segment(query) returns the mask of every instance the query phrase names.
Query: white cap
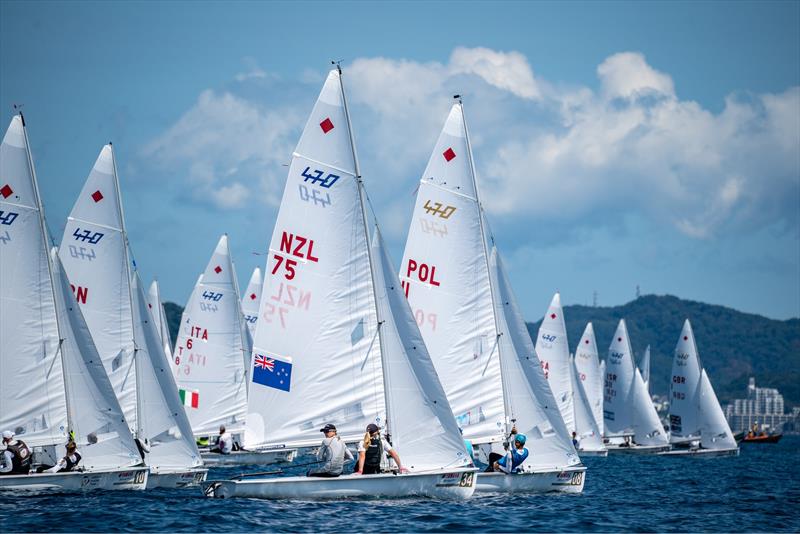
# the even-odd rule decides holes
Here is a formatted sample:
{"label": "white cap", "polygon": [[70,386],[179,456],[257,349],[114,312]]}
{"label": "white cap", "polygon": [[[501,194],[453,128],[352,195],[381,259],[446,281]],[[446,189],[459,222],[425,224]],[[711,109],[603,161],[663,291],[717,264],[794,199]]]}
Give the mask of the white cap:
{"label": "white cap", "polygon": [[14,433],[12,431],[8,430],[4,431],[3,432],[2,436],[3,438],[4,439],[11,439],[14,437]]}

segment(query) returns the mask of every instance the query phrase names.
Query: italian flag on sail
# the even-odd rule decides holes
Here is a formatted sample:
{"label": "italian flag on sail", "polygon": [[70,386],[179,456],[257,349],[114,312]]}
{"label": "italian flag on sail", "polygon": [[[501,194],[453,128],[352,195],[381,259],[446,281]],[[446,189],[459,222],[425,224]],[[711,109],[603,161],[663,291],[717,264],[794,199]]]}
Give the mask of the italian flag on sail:
{"label": "italian flag on sail", "polygon": [[179,394],[183,405],[187,407],[198,408],[199,400],[199,391],[191,390],[179,389]]}

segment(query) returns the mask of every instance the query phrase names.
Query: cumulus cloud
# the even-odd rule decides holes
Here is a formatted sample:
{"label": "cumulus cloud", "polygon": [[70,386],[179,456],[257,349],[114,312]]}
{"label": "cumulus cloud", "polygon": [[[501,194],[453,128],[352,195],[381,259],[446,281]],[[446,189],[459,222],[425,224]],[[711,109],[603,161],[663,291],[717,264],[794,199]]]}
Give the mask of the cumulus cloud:
{"label": "cumulus cloud", "polygon": [[[480,48],[456,48],[446,62],[423,62],[382,57],[360,58],[344,69],[365,181],[376,206],[397,221],[411,210],[413,192],[455,93],[464,94],[482,190],[488,210],[507,224],[522,228],[547,220],[566,232],[586,226],[608,225],[627,214],[638,214],[692,238],[707,239],[726,232],[746,232],[777,223],[796,230],[798,223],[800,120],[800,87],[773,94],[731,94],[716,114],[691,100],[682,100],[670,75],[650,65],[640,52],[621,52],[608,57],[596,68],[599,90],[583,86],[564,87],[558,80],[539,79],[523,54]],[[194,196],[222,209],[234,209],[256,197],[274,205],[281,195],[288,160],[322,78],[308,72],[276,89],[273,76],[251,65],[252,76],[242,76],[234,87],[202,92],[194,106],[146,148],[145,156],[183,175],[199,192]],[[401,240],[407,229],[401,224],[383,225],[387,235]]]}

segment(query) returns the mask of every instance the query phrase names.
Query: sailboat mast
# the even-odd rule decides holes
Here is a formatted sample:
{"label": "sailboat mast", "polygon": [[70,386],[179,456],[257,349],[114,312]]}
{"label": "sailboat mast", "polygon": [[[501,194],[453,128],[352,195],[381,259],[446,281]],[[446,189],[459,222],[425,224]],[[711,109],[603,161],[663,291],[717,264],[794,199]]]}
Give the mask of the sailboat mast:
{"label": "sailboat mast", "polygon": [[238,311],[236,321],[238,327],[241,346],[243,371],[242,376],[242,381],[244,384],[246,392],[249,393],[249,381],[247,377],[250,364],[245,362],[252,358],[252,343],[248,350],[247,335],[247,325],[242,321],[243,313],[240,297],[240,292],[238,282],[238,275],[232,257],[229,255],[231,267],[234,292],[237,310]]}
{"label": "sailboat mast", "polygon": [[385,433],[390,435],[390,417],[389,378],[386,372],[384,339],[380,331],[384,321],[381,317],[376,290],[376,284],[374,272],[375,266],[369,232],[367,226],[368,216],[364,199],[363,182],[360,170],[346,96],[342,78],[342,70],[340,64],[336,63],[342,95],[343,104],[354,163],[359,201],[360,205],[366,242],[373,297],[376,311],[379,344],[381,355],[381,365],[384,390],[384,399],[386,415],[385,422]]}
{"label": "sailboat mast", "polygon": [[123,240],[123,252],[125,267],[125,273],[127,281],[129,304],[134,352],[134,365],[137,387],[135,392],[136,398],[136,427],[135,436],[143,440],[145,438],[143,430],[142,419],[144,414],[143,401],[139,392],[139,384],[142,378],[138,357],[139,348],[136,343],[136,336],[135,332],[136,328],[133,316],[134,304],[133,306],[132,283],[130,264],[128,236],[125,223],[124,211],[121,198],[121,194],[116,163],[116,158],[112,143],[110,141],[108,145],[112,147],[111,152],[113,171],[113,175],[117,198],[118,214],[120,218],[120,222]]}
{"label": "sailboat mast", "polygon": [[[38,186],[38,182],[33,161],[24,116],[20,110],[19,114],[22,124],[22,128],[25,141],[27,160],[33,183],[33,190],[39,214],[39,219],[44,245],[51,291],[54,305],[57,301],[55,295],[55,280],[53,274],[53,266],[51,262],[50,249],[48,241],[49,233],[48,235],[44,211]],[[65,388],[65,398],[67,418],[67,432],[69,437],[72,429],[72,422],[74,419],[68,392],[69,391],[68,376],[66,370],[62,348],[64,340],[62,334],[61,321],[56,307],[56,325],[58,336],[58,346],[56,347],[62,364],[62,372]]]}
{"label": "sailboat mast", "polygon": [[502,353],[499,342],[499,338],[504,334],[500,332],[497,315],[494,284],[492,282],[491,271],[489,261],[489,253],[484,224],[483,209],[477,184],[476,175],[469,134],[462,100],[460,96],[455,96],[458,100],[464,126],[466,144],[471,176],[476,199],[478,205],[479,223],[482,243],[486,267],[489,280],[490,295],[492,303],[492,314],[494,322],[496,336],[495,343],[497,347],[500,370],[505,415],[504,419],[505,425],[505,435],[509,436],[509,418],[513,418],[508,397],[508,391],[507,380],[504,370]]}

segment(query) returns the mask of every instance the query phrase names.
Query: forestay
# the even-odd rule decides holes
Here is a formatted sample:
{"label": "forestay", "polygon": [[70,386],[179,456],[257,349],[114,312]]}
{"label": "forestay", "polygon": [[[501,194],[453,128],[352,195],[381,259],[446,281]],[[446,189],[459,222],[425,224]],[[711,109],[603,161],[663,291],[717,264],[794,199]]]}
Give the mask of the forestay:
{"label": "forestay", "polygon": [[321,438],[320,429],[326,422],[335,424],[346,441],[362,439],[367,423],[383,425],[385,420],[384,383],[381,364],[382,352],[364,217],[360,205],[355,160],[338,71],[329,74],[294,152],[269,249],[259,315],[254,342],[245,444],[249,447],[266,444],[284,444],[292,446],[317,445]]}
{"label": "forestay", "polygon": [[245,381],[243,326],[238,292],[236,287],[234,270],[230,255],[227,235],[222,235],[184,310],[173,357],[175,378],[183,404],[194,434],[198,436],[216,435],[220,425],[225,425],[227,430],[234,433],[243,431],[247,400],[247,387]]}
{"label": "forestay", "polygon": [[603,373],[599,360],[596,340],[592,325],[590,321],[586,327],[576,349],[575,360],[575,365],[578,380],[582,385],[593,414],[598,429],[602,435],[604,430],[603,421]]}
{"label": "forestay", "polygon": [[404,466],[414,472],[469,465],[472,461],[467,454],[456,422],[400,283],[376,226],[372,244],[378,317],[382,320],[380,336],[383,342],[383,367],[386,378],[386,398],[389,429],[393,438],[393,446],[402,452]]}
{"label": "forestay", "polygon": [[31,447],[65,442],[67,434],[67,414],[57,325],[45,224],[40,216],[38,194],[22,116],[13,117],[0,147],[0,370],[0,428],[12,430]]}
{"label": "forestay", "polygon": [[141,426],[150,448],[146,461],[158,470],[165,470],[196,467],[202,464],[189,422],[181,404],[178,391],[171,375],[171,367],[162,346],[161,338],[154,319],[150,312],[138,273],[133,272],[132,288],[134,329],[137,351],[137,364],[139,368],[138,394],[140,397],[138,414]]}
{"label": "forestay", "polygon": [[492,247],[490,258],[490,270],[492,283],[495,288],[495,312],[500,335],[499,351],[510,413],[519,431],[527,435],[527,446],[532,453],[525,462],[529,467],[537,470],[556,469],[579,464],[580,460],[569,438],[557,404],[545,377],[506,273],[496,247]]}
{"label": "forestay", "polygon": [[698,412],[698,391],[700,384],[701,367],[691,324],[687,318],[684,323],[674,354],[670,387],[670,441],[675,443],[688,441],[699,438],[700,433],[700,420]]}
{"label": "forestay", "polygon": [[573,397],[571,361],[565,323],[559,293],[555,293],[539,328],[535,346],[536,351],[553,394],[557,402],[563,419],[567,429],[570,433],[576,430],[575,417],[575,405]]}
{"label": "forestay", "polygon": [[139,435],[140,428],[136,419],[136,375],[127,250],[112,146],[108,144],[103,147],[76,201],[67,221],[61,243],[60,257],[115,392],[128,421]]}
{"label": "forestay", "polygon": [[160,295],[160,289],[157,280],[153,280],[149,289],[148,296],[148,304],[156,324],[166,356],[171,363],[172,360],[172,343],[165,311]]}
{"label": "forestay", "polygon": [[251,338],[255,335],[255,329],[257,322],[262,289],[262,278],[260,268],[256,267],[253,272],[250,279],[245,292],[242,296],[241,305],[244,318],[246,324]]}
{"label": "forestay", "polygon": [[489,276],[487,251],[482,233],[480,207],[472,175],[471,159],[461,104],[455,104],[451,110],[420,181],[412,221],[399,274],[408,299],[464,437],[477,444],[504,441],[506,432],[510,429],[510,414],[506,413],[498,347],[500,339],[495,321]]}

